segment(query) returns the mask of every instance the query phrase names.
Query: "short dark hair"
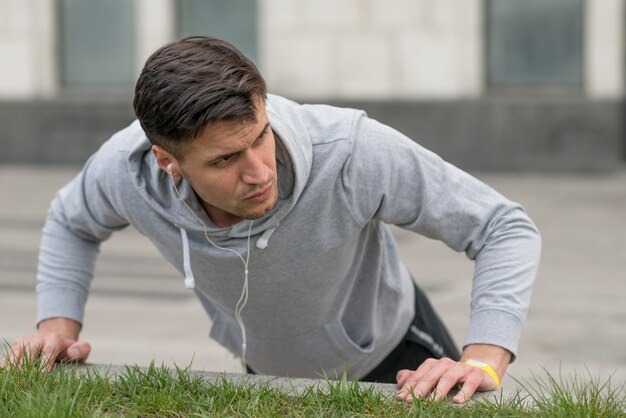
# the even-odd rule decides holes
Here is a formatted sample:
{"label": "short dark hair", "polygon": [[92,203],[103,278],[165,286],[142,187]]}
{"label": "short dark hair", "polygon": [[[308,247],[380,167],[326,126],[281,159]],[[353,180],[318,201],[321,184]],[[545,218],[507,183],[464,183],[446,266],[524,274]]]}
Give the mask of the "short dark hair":
{"label": "short dark hair", "polygon": [[161,146],[179,158],[182,156],[182,145],[192,141],[198,137],[209,123],[227,120],[242,121],[256,121],[256,102],[260,99],[265,100],[267,95],[265,82],[254,63],[234,46],[217,38],[205,36],[194,36],[164,45],[150,56],[143,67],[136,84],[133,106],[142,127],[152,144]]}

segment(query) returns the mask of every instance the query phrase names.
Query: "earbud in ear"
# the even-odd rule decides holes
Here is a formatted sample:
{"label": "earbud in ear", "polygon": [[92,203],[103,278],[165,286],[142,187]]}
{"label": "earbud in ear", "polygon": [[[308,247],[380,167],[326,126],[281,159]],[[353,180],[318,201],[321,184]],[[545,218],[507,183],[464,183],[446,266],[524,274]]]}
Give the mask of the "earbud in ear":
{"label": "earbud in ear", "polygon": [[172,173],[172,168],[173,164],[171,163],[169,163],[166,167],[166,169],[167,173],[171,175]]}

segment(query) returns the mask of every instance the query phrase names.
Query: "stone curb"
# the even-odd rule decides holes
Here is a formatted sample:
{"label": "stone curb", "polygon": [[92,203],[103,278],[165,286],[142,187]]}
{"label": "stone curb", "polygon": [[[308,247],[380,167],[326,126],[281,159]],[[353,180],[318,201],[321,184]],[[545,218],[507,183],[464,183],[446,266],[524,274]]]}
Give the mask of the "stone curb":
{"label": "stone curb", "polygon": [[[190,376],[200,377],[209,384],[213,384],[225,379],[229,382],[236,384],[245,382],[256,386],[263,385],[278,389],[290,396],[300,396],[311,388],[320,390],[324,392],[329,388],[325,379],[291,378],[263,375],[242,374],[236,373],[189,370]],[[82,364],[67,364],[63,367],[73,368],[80,373],[94,372],[112,377],[125,374],[127,370],[127,366],[84,363]],[[363,389],[370,389],[392,397],[397,391],[394,384],[359,382],[359,386]],[[511,398],[514,394],[503,392],[478,393],[472,398],[475,400],[482,399],[499,402],[503,399]],[[147,367],[128,366],[145,372]],[[167,366],[171,372],[175,372],[175,367]]]}
{"label": "stone curb", "polygon": [[[292,378],[264,375],[256,375],[250,374],[246,375],[238,373],[189,370],[190,376],[201,377],[206,383],[215,383],[224,379],[235,384],[246,382],[255,385],[266,385],[280,390],[291,396],[297,396],[303,394],[307,389],[312,388],[319,389],[323,391],[326,389],[326,381],[322,379]],[[83,363],[85,364],[66,364],[65,367],[76,369],[81,373],[85,373],[89,371],[94,371],[100,374],[114,377],[127,373],[127,366]],[[391,384],[386,384],[363,382],[358,383],[363,388],[372,388],[376,391],[391,395],[396,393],[395,385]],[[166,366],[171,372],[175,372],[175,367]],[[135,367],[142,371],[147,370],[147,367]]]}

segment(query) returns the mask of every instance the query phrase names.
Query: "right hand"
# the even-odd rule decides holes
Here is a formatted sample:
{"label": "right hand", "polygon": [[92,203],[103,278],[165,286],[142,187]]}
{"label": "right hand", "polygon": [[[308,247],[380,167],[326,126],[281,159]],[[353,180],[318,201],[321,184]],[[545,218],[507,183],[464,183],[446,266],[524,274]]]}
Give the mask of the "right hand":
{"label": "right hand", "polygon": [[85,362],[91,350],[90,344],[84,341],[78,341],[78,331],[81,325],[72,320],[56,318],[41,322],[38,331],[13,341],[11,348],[4,358],[0,367],[4,368],[21,365],[25,357],[33,359],[40,354],[40,366],[48,371],[52,370],[55,362],[63,360]]}

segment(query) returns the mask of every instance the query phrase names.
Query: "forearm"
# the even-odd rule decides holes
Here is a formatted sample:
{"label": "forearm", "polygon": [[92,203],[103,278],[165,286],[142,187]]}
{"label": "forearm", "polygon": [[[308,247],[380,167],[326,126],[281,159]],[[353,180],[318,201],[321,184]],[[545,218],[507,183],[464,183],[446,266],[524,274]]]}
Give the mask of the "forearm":
{"label": "forearm", "polygon": [[475,257],[475,270],[472,293],[472,309],[468,333],[463,345],[486,344],[499,346],[508,349],[515,357],[527,311],[530,303],[532,285],[538,268],[541,246],[540,236],[533,224],[519,208],[496,216],[486,242]]}
{"label": "forearm", "polygon": [[100,243],[87,240],[78,236],[59,220],[49,216],[44,227],[40,248],[37,278],[37,288],[38,322],[51,318],[69,318],[78,322],[82,321],[84,309]]}

